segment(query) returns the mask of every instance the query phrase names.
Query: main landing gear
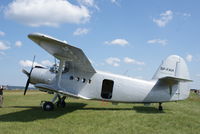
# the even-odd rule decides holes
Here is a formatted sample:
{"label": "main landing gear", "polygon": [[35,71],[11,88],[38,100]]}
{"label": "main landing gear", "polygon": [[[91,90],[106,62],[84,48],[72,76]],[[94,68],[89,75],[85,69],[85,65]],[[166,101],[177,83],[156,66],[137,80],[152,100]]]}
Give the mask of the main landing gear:
{"label": "main landing gear", "polygon": [[62,99],[59,95],[58,97],[58,101],[56,103],[57,107],[65,108],[66,104],[66,101],[65,103],[66,96],[63,96]]}
{"label": "main landing gear", "polygon": [[41,105],[43,110],[46,111],[50,111],[54,110],[54,106],[56,105],[58,107],[65,108],[66,104],[65,100],[66,98],[66,96],[62,96],[62,98],[59,94],[55,94],[54,98],[50,101],[41,101]]}
{"label": "main landing gear", "polygon": [[163,111],[162,103],[160,102],[159,101],[159,105],[158,109],[159,111]]}

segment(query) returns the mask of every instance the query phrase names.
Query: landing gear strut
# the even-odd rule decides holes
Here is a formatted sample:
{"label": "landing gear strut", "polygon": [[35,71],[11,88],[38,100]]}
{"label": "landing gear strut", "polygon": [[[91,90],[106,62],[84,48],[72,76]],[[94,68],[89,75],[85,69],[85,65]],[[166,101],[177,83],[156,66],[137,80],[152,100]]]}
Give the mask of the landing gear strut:
{"label": "landing gear strut", "polygon": [[64,108],[66,105],[65,101],[66,97],[66,96],[61,97],[59,94],[55,94],[54,98],[50,101],[41,101],[42,109],[45,111],[50,111],[54,110],[54,103],[57,107],[61,107]]}
{"label": "landing gear strut", "polygon": [[158,106],[159,111],[163,111],[162,103],[160,101],[159,104],[159,108]]}
{"label": "landing gear strut", "polygon": [[63,96],[62,99],[59,95],[58,97],[58,101],[56,103],[57,107],[65,108],[66,104],[65,102],[66,96]]}

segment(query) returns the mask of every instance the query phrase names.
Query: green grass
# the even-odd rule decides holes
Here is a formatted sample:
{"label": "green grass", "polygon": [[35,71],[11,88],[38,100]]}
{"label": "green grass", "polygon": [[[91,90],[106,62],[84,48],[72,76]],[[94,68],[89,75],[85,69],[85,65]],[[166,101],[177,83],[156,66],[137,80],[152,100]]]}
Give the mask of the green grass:
{"label": "green grass", "polygon": [[158,104],[153,104],[149,107],[145,107],[141,104],[125,104],[113,105],[107,102],[93,101],[84,100],[80,99],[74,99],[70,98],[66,100],[67,104],[67,108],[56,108],[54,111],[48,112],[43,111],[39,105],[41,100],[50,100],[53,96],[48,94],[37,91],[29,91],[26,96],[23,96],[23,91],[5,91],[4,94],[4,107],[0,109],[0,134],[52,134],[65,134],[70,133],[79,134],[77,133],[86,134],[117,134],[115,133],[126,134],[173,134],[200,134],[200,96],[193,94],[191,94],[190,98],[185,101],[166,103],[163,104],[164,110],[162,113],[157,110]]}

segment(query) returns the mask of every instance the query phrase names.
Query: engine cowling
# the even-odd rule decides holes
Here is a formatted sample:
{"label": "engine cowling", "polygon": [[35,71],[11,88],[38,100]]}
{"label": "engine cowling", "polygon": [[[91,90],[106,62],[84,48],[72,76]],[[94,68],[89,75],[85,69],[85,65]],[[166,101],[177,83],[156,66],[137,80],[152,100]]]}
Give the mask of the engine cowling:
{"label": "engine cowling", "polygon": [[34,68],[33,69],[30,76],[30,83],[35,84],[39,83],[48,84],[53,83],[51,82],[55,79],[56,73],[54,73],[50,71],[48,70],[50,69],[44,68],[36,68],[38,67]]}

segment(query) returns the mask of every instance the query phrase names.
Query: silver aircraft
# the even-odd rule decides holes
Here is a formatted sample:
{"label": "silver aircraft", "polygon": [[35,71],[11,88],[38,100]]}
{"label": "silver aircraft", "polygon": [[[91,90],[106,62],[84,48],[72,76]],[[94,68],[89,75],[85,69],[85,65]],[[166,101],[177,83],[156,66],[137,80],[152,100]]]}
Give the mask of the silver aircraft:
{"label": "silver aircraft", "polygon": [[27,90],[30,82],[32,84],[41,91],[51,93],[55,95],[51,101],[43,101],[42,106],[43,110],[47,111],[54,110],[55,104],[60,107],[65,107],[66,103],[65,102],[66,97],[70,97],[81,98],[91,100],[100,100],[112,102],[113,104],[122,103],[142,103],[146,104],[155,103],[159,103],[158,110],[163,110],[162,105],[163,102],[175,101],[187,99],[190,91],[188,86],[188,82],[191,82],[189,75],[188,69],[184,59],[176,55],[172,55],[166,58],[161,64],[153,77],[151,81],[141,80],[137,79],[119,75],[108,73],[95,70],[86,56],[81,49],[70,45],[63,41],[58,40],[54,38],[43,34],[38,33],[34,33],[27,36],[50,54],[60,61],[58,66],[55,65],[49,69],[39,66],[35,66],[31,68],[30,72],[23,70],[23,71],[28,77],[24,93],[25,96]]}

